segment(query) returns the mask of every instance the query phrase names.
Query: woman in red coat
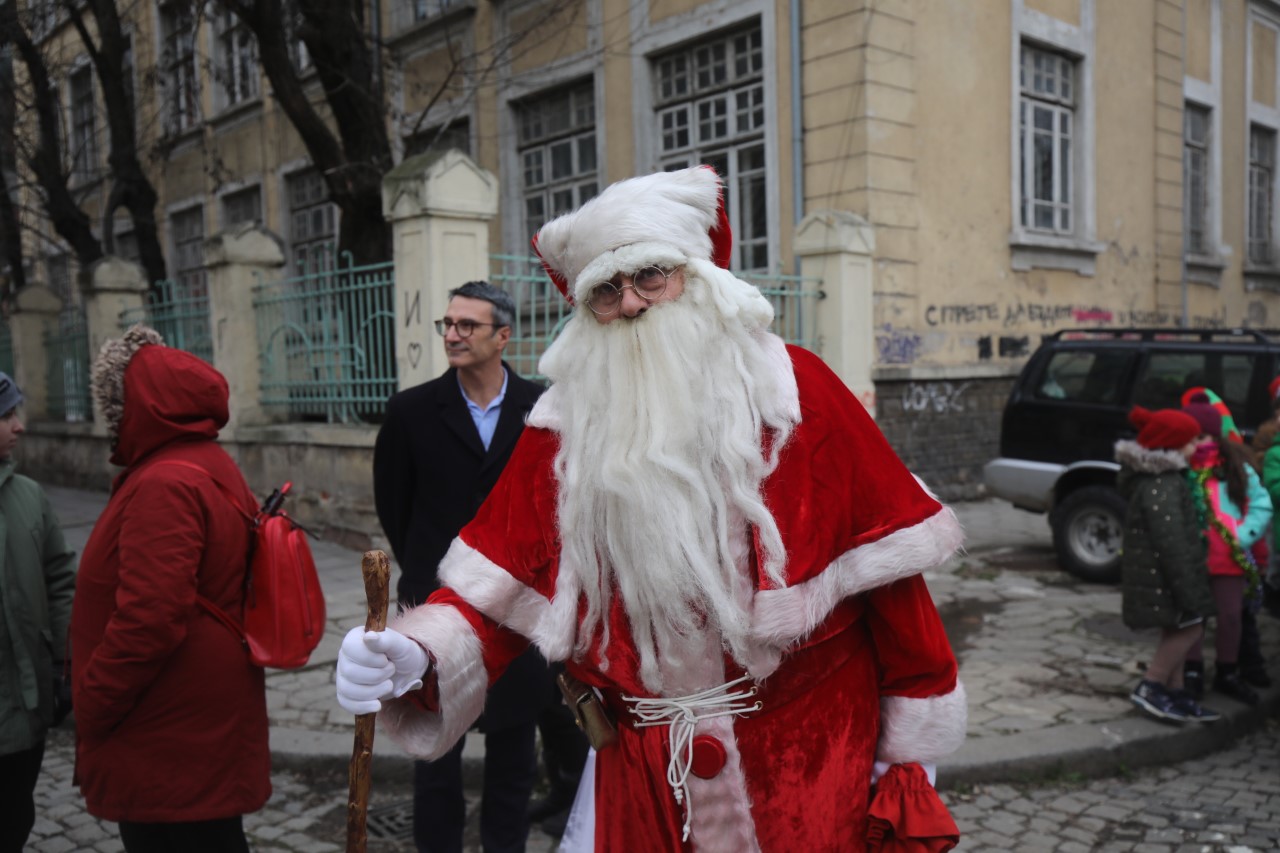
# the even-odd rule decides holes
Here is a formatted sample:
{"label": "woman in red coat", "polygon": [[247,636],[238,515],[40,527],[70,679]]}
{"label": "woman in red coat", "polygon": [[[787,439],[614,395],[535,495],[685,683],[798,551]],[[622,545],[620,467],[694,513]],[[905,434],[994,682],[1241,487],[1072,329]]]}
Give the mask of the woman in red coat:
{"label": "woman in red coat", "polygon": [[155,331],[135,326],[121,339],[106,342],[93,366],[93,391],[112,436],[114,464],[125,466],[82,554],[71,623],[73,695],[77,728],[77,780],[91,815],[118,822],[126,851],[248,851],[241,815],[260,809],[270,794],[270,759],[263,669],[252,665],[239,637],[200,606],[199,595],[232,615],[241,612],[249,529],[244,516],[228,499],[228,490],[244,508],[256,503],[237,466],[215,440],[228,418],[228,384],[219,372],[194,355],[164,346]]}

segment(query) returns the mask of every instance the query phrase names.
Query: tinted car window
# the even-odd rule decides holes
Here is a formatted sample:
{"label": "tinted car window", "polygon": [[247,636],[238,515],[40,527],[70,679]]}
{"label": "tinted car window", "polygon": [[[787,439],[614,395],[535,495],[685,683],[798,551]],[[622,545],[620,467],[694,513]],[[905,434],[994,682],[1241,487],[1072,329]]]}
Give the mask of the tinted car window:
{"label": "tinted car window", "polygon": [[1103,404],[1119,404],[1125,369],[1131,356],[1126,352],[1102,350],[1063,350],[1052,355],[1034,392],[1037,399]]}
{"label": "tinted car window", "polygon": [[1217,393],[1232,411],[1244,411],[1248,402],[1248,393],[1257,357],[1257,353],[1191,352],[1150,352],[1137,380],[1134,402],[1150,409],[1180,407],[1182,393],[1190,387],[1205,386]]}

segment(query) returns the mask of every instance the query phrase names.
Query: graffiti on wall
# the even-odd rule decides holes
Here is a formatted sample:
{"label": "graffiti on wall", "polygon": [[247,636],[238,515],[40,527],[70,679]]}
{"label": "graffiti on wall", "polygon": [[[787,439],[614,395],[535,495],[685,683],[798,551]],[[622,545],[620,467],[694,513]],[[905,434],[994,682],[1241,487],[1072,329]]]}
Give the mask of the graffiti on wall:
{"label": "graffiti on wall", "polygon": [[[421,315],[420,292],[405,292],[404,323],[406,330],[422,325]],[[407,334],[403,337],[410,341],[406,348],[406,354],[411,368],[416,368],[421,360],[423,352],[421,343],[416,338],[420,336]]]}
{"label": "graffiti on wall", "polygon": [[920,414],[928,413],[939,414],[964,411],[964,405],[961,398],[969,382],[953,383],[948,381],[936,382],[910,382],[903,388],[902,399],[903,411]]}

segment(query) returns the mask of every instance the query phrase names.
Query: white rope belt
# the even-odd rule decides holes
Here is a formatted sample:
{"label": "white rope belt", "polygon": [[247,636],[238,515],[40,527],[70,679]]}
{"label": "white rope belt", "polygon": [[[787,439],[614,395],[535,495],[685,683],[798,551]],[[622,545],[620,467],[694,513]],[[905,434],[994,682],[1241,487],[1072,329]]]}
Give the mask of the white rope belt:
{"label": "white rope belt", "polygon": [[732,688],[750,680],[750,676],[744,676],[731,682],[687,696],[671,698],[650,698],[623,696],[623,700],[631,704],[631,712],[637,719],[635,727],[669,726],[670,757],[667,772],[667,781],[672,788],[677,803],[684,806],[683,840],[687,841],[691,830],[692,804],[689,794],[688,779],[692,766],[695,725],[701,720],[727,716],[737,716],[761,710],[761,701],[747,702],[759,692],[755,686],[745,690],[733,692]]}

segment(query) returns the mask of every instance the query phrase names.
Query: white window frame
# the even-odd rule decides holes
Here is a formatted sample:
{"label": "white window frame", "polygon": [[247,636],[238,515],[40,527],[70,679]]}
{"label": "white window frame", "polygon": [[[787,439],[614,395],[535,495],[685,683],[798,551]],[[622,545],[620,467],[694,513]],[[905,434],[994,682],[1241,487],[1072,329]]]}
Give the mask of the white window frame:
{"label": "white window frame", "polygon": [[[340,226],[340,211],[328,198],[328,189],[319,170],[309,165],[285,174],[281,207],[286,217],[288,240],[288,276],[308,275],[332,269],[336,261],[337,248]],[[332,224],[328,234],[318,237],[310,231],[310,222],[307,234],[300,234],[300,229],[296,227],[298,215],[316,215]],[[306,179],[314,187],[319,186],[324,197],[309,199],[302,204],[295,204],[294,193],[295,182]]]}
{"label": "white window frame", "polygon": [[[198,126],[201,120],[200,87],[196,50],[196,40],[198,20],[194,3],[189,0],[167,0],[158,5],[157,47],[163,83],[158,89],[161,96],[165,130],[171,135],[184,133]],[[187,15],[187,30],[171,30],[168,24],[184,11]]]}
{"label": "white window frame", "polygon": [[285,35],[291,62],[295,70],[301,75],[311,70],[313,64],[308,49],[299,34],[302,24],[302,15],[296,0],[284,0],[283,7],[285,18]]}
{"label": "white window frame", "polygon": [[[1184,224],[1183,235],[1184,242],[1183,259],[1184,276],[1187,281],[1218,286],[1233,249],[1224,243],[1222,224],[1223,171],[1222,84],[1222,13],[1220,0],[1211,0],[1210,69],[1211,83],[1184,76],[1183,87],[1184,104],[1190,102],[1210,111],[1208,172],[1207,179],[1208,204],[1206,208],[1206,244],[1204,252],[1192,253],[1185,244],[1186,229]],[[1245,137],[1246,155],[1248,133]]]}
{"label": "white window frame", "polygon": [[1246,245],[1244,255],[1244,272],[1247,287],[1280,291],[1280,219],[1277,215],[1276,203],[1280,196],[1280,136],[1280,105],[1269,107],[1256,103],[1253,94],[1255,82],[1252,75],[1256,45],[1253,40],[1254,23],[1271,29],[1276,38],[1277,56],[1273,57],[1272,66],[1277,69],[1276,78],[1270,81],[1271,88],[1280,97],[1280,10],[1271,4],[1251,4],[1246,25],[1246,122],[1249,130],[1245,141],[1244,162],[1251,165],[1251,136],[1254,128],[1264,129],[1273,133],[1273,142],[1277,147],[1272,149],[1271,203],[1269,236],[1271,254],[1269,263],[1259,263],[1254,260],[1251,245],[1254,224],[1253,217],[1251,184],[1247,184],[1245,203]]}
{"label": "white window frame", "polygon": [[[769,249],[765,103],[764,33],[757,24],[738,29],[718,32],[679,48],[651,57],[650,75],[654,88],[655,111],[649,125],[658,138],[659,169],[676,169],[704,163],[715,165],[725,179],[727,210],[734,237],[731,267],[738,271],[772,272],[773,264]],[[762,192],[755,201],[765,212],[765,234],[754,234],[745,226],[748,213],[743,193],[750,184]],[[719,49],[726,73],[723,79],[699,80],[700,62]],[[668,76],[664,70],[674,64],[684,67],[680,76]],[[666,83],[682,81],[683,85],[668,92]],[[739,65],[743,59],[750,63],[745,70]]]}
{"label": "white window frame", "polygon": [[[168,212],[168,226],[172,260],[170,275],[184,298],[200,297],[207,294],[207,274],[203,249],[203,245],[206,233],[204,203],[197,203],[179,207],[171,208]],[[199,219],[199,233],[195,235],[181,233],[179,225]]]}
{"label": "white window frame", "polygon": [[[547,222],[559,215],[574,210],[601,191],[601,164],[599,158],[597,131],[598,104],[593,76],[585,80],[576,80],[512,104],[516,129],[517,181],[522,201],[519,212],[523,230],[531,235]],[[544,111],[536,130],[530,130],[531,105],[555,108],[563,99],[568,113],[567,126],[556,129],[544,128],[549,116]],[[568,172],[558,175],[552,173],[555,158],[561,154],[568,154]],[[530,215],[530,205],[536,201],[541,205],[541,214],[535,218]]]}
{"label": "white window frame", "polygon": [[[263,225],[264,219],[262,186],[258,183],[245,183],[228,188],[219,195],[219,211],[221,226],[223,230],[240,225],[248,224]],[[243,203],[248,199],[254,199],[257,203],[253,205],[255,214],[252,219],[240,218],[232,218],[233,208]]]}
{"label": "white window frame", "polygon": [[[1094,276],[1097,256],[1106,248],[1096,237],[1095,147],[1096,143],[1094,65],[1096,34],[1095,0],[1079,0],[1079,24],[1070,24],[1028,7],[1025,0],[1013,0],[1010,51],[1010,232],[1011,268],[1017,272],[1040,268],[1072,270],[1083,276]],[[1022,52],[1023,45],[1059,54],[1074,61],[1071,154],[1068,166],[1070,177],[1070,228],[1053,232],[1024,226],[1022,189],[1024,140],[1020,117],[1024,100],[1021,78]]]}
{"label": "white window frame", "polygon": [[[635,173],[640,174],[660,169],[665,161],[661,146],[661,128],[657,101],[655,60],[690,42],[690,32],[728,35],[759,27],[763,62],[764,124],[761,139],[764,151],[765,225],[766,236],[760,243],[766,247],[769,271],[775,273],[781,262],[781,190],[779,182],[783,170],[779,161],[780,127],[777,99],[778,35],[786,33],[786,22],[778,20],[776,4],[759,0],[738,0],[738,2],[710,4],[654,22],[648,20],[647,4],[632,4],[630,10],[632,33],[632,111],[634,128],[652,128],[648,133],[638,129],[635,135],[636,156]],[[736,211],[738,193],[732,191],[739,174],[728,175],[730,220],[735,225],[741,220]],[[738,266],[738,234],[735,230],[734,268]]]}
{"label": "white window frame", "polygon": [[214,29],[214,50],[216,75],[215,90],[219,109],[227,109],[242,104],[256,101],[260,97],[261,83],[256,40],[252,32],[231,11],[223,9],[216,16]]}
{"label": "white window frame", "polygon": [[[75,65],[67,75],[68,145],[71,162],[71,181],[78,184],[90,182],[97,177],[100,163],[97,141],[97,101],[95,92],[96,84],[94,69],[86,60]],[[87,82],[87,92],[77,92],[77,84],[81,81]],[[87,106],[87,115],[82,111]]]}

